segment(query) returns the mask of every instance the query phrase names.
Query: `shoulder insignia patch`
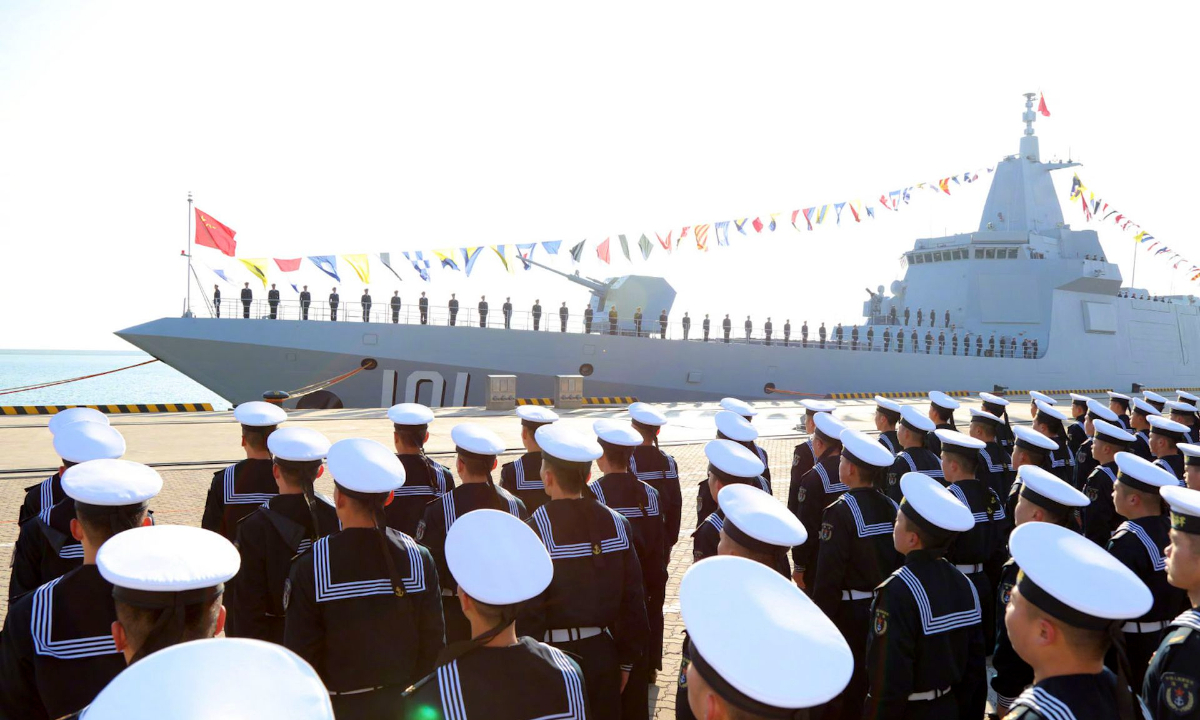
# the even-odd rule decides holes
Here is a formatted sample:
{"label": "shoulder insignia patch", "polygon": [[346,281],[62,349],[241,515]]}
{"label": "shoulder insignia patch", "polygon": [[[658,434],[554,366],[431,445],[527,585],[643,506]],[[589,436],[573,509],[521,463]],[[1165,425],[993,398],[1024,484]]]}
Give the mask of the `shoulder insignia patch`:
{"label": "shoulder insignia patch", "polygon": [[1174,713],[1182,715],[1193,710],[1196,705],[1196,692],[1197,680],[1174,673],[1165,673],[1161,679],[1163,701]]}
{"label": "shoulder insignia patch", "polygon": [[828,541],[832,536],[832,525],[829,523],[822,523],[819,533],[819,540],[823,542]]}
{"label": "shoulder insignia patch", "polygon": [[697,562],[705,558],[705,556],[703,552],[696,550],[693,553],[693,558],[694,562]]}
{"label": "shoulder insignia patch", "polygon": [[1088,485],[1085,489],[1085,493],[1089,500],[1090,501],[1094,502],[1098,499],[1099,493],[1098,488],[1094,486]]}
{"label": "shoulder insignia patch", "polygon": [[792,466],[794,467],[800,464],[800,458],[798,452],[793,454],[793,459]]}
{"label": "shoulder insignia patch", "polygon": [[890,486],[895,486],[897,482],[898,477],[896,473],[888,473],[887,478],[887,484]]}
{"label": "shoulder insignia patch", "polygon": [[1000,586],[1000,596],[1002,604],[1006,606],[1010,603],[1013,584],[1009,583],[1006,583]]}
{"label": "shoulder insignia patch", "polygon": [[419,541],[422,540],[427,526],[423,518],[418,524],[415,533],[415,539]]}
{"label": "shoulder insignia patch", "polygon": [[887,625],[888,613],[880,608],[875,611],[873,627],[875,635],[880,636],[884,635],[887,630]]}
{"label": "shoulder insignia patch", "polygon": [[290,577],[285,580],[283,592],[282,603],[284,610],[287,610],[289,603],[292,586]]}
{"label": "shoulder insignia patch", "polygon": [[806,488],[802,486],[797,489],[797,497],[799,502],[804,503],[806,496]]}

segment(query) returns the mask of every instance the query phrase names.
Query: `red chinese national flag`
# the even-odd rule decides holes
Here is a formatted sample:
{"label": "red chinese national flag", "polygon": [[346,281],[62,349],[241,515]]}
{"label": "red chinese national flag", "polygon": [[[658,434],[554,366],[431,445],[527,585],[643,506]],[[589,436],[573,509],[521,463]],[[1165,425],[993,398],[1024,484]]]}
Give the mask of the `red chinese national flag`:
{"label": "red chinese national flag", "polygon": [[1045,102],[1044,95],[1041,95],[1039,101],[1038,112],[1042,115],[1046,117],[1050,117],[1050,112]]}
{"label": "red chinese national flag", "polygon": [[286,259],[274,258],[274,261],[282,272],[292,272],[298,270],[301,264],[302,258]]}
{"label": "red chinese national flag", "polygon": [[195,208],[196,226],[195,243],[199,245],[214,248],[231,257],[235,256],[236,244],[234,237],[236,232],[200,210]]}

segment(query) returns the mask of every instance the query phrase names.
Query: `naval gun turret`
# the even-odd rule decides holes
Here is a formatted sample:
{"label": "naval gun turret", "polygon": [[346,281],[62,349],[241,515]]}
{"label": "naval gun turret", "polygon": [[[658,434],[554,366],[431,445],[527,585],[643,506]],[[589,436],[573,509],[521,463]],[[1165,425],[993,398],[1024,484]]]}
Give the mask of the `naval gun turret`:
{"label": "naval gun turret", "polygon": [[[523,257],[522,262],[539,267],[589,289],[591,296],[589,302],[594,314],[593,331],[607,331],[609,308],[616,307],[619,318],[619,328],[622,334],[632,334],[634,330],[633,315],[639,307],[643,314],[643,334],[657,329],[659,314],[664,310],[670,315],[676,294],[675,290],[664,278],[651,276],[627,275],[607,279],[603,281],[581,276],[579,272],[567,273]],[[552,306],[547,306],[547,313],[552,316],[557,310]],[[578,315],[578,308],[571,308],[572,315]]]}

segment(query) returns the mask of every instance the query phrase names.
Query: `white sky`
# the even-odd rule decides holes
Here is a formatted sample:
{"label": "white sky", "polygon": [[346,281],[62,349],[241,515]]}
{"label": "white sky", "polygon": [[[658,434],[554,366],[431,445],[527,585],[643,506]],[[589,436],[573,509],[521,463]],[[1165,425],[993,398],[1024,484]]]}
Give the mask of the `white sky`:
{"label": "white sky", "polygon": [[[1147,6],[1031,3],[826,3],[485,3],[47,2],[12,0],[0,6],[0,216],[2,348],[121,348],[111,331],[182,311],[187,191],[205,211],[237,230],[240,257],[289,257],[563,239],[563,250],[588,237],[583,273],[599,277],[633,272],[664,275],[680,292],[673,315],[713,313],[834,322],[860,319],[866,286],[886,285],[900,274],[897,258],[916,238],[975,229],[987,189],[982,183],[946,199],[929,194],[886,220],[798,235],[787,222],[792,209],[859,198],[991,164],[1017,150],[1024,91],[1044,91],[1053,117],[1038,119],[1043,159],[1073,155],[1088,186],[1185,256],[1200,262],[1188,168],[1198,166],[1194,88],[1196,8],[1176,4],[1167,15]],[[517,306],[567,304],[581,312],[587,292],[536,269],[507,276],[493,257],[483,257],[471,279],[441,271],[428,286],[409,269],[402,284],[375,266],[371,290],[378,303],[398,287],[407,304],[423,289],[440,305],[453,291],[469,307],[485,292],[496,308],[508,294]],[[699,223],[779,212],[780,230],[702,254],[691,246],[668,257],[657,246],[650,262],[625,263],[615,240]],[[1197,289],[1158,258],[1139,253],[1137,284],[1163,294]],[[1134,250],[1129,235],[1105,225],[1100,239],[1128,277]],[[600,264],[592,247],[612,235],[614,265]],[[307,268],[302,277],[322,299],[332,283]],[[362,287],[343,273],[342,298],[357,299]],[[1066,222],[1083,228],[1080,210],[1064,207]],[[1064,200],[1071,171],[1056,177]],[[195,256],[214,262],[220,254],[200,248]]]}

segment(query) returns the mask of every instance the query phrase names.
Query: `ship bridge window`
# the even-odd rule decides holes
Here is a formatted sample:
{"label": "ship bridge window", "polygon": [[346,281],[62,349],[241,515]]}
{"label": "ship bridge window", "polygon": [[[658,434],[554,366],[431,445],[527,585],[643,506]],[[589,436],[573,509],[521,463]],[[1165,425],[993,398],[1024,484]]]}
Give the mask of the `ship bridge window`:
{"label": "ship bridge window", "polygon": [[974,255],[975,259],[984,259],[984,249],[980,248],[976,248],[974,251]]}
{"label": "ship bridge window", "polygon": [[931,253],[925,253],[924,256],[924,262],[929,263],[934,261],[933,258],[933,254]]}
{"label": "ship bridge window", "polygon": [[942,261],[942,253],[940,252],[934,252],[933,255],[933,261],[938,262]]}
{"label": "ship bridge window", "polygon": [[1016,259],[1018,255],[1018,249],[1014,247],[1015,248],[1009,248],[1007,252],[1007,257],[1010,259]]}
{"label": "ship bridge window", "polygon": [[995,248],[989,248],[985,250],[985,258],[990,259],[995,259]]}

